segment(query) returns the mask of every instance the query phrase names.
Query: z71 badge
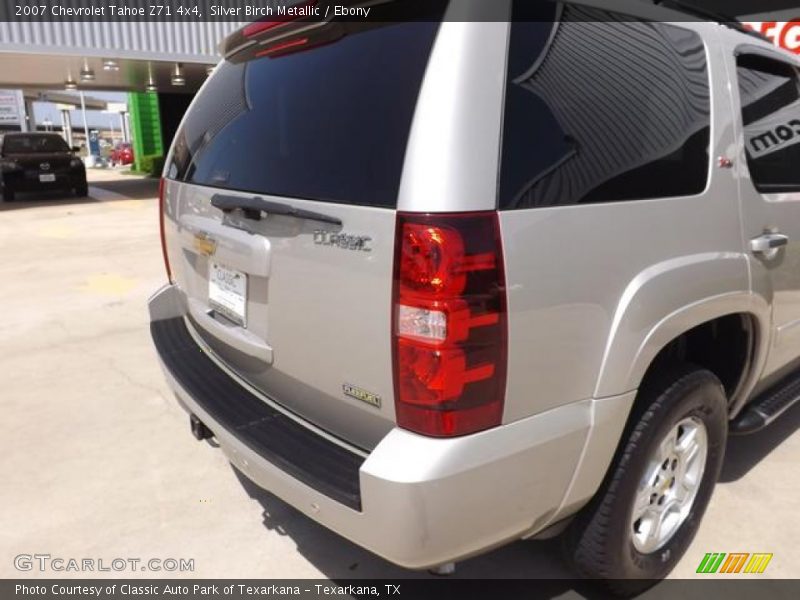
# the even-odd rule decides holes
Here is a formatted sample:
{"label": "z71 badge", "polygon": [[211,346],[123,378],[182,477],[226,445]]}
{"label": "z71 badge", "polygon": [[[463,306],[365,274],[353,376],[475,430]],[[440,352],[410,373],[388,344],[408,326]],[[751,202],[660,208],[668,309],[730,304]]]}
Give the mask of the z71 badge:
{"label": "z71 badge", "polygon": [[344,383],[342,387],[345,395],[379,408],[381,407],[381,396],[367,391],[352,385]]}

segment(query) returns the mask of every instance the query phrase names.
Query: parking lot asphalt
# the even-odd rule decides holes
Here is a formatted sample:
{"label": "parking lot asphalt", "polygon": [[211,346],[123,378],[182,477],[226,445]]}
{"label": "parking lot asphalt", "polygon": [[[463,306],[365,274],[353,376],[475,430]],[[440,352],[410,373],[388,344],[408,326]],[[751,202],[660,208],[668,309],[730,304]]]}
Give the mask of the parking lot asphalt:
{"label": "parking lot asphalt", "polygon": [[[317,578],[381,578],[430,577],[397,568],[337,536],[237,474],[213,445],[196,442],[189,433],[188,418],[174,403],[161,375],[149,337],[146,300],[165,280],[158,234],[157,182],[111,171],[90,172],[90,199],[63,198],[56,195],[31,195],[11,204],[0,203],[0,409],[4,426],[0,461],[0,577],[163,576],[164,572],[19,572],[13,558],[20,554],[46,553],[54,557],[103,559],[107,564],[115,558],[194,559],[194,571],[168,574],[177,577]],[[800,500],[800,406],[761,434],[730,440],[723,475],[699,534],[672,577],[691,577],[706,552],[767,552],[775,554],[764,577],[800,578],[800,520],[796,519]],[[460,564],[455,577],[527,578],[568,578],[573,575],[559,561],[556,542],[518,542]],[[554,594],[571,590],[572,582],[555,583]]]}

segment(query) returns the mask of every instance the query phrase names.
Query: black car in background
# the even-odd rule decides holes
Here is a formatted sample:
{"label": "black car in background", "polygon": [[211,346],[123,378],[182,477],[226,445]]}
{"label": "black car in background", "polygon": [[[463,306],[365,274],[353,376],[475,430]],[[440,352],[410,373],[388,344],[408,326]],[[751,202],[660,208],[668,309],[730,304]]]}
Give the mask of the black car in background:
{"label": "black car in background", "polygon": [[8,133],[3,136],[0,146],[0,169],[3,200],[9,202],[14,200],[16,192],[55,190],[67,190],[81,197],[88,195],[88,189],[85,167],[81,159],[75,155],[76,148],[70,148],[59,134],[51,133]]}

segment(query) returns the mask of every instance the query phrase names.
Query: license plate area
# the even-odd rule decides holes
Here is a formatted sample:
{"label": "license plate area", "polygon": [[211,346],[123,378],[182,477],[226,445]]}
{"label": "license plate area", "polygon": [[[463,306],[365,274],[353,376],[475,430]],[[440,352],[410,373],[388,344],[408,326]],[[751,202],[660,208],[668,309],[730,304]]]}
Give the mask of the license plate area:
{"label": "license plate area", "polygon": [[42,173],[40,174],[39,175],[39,181],[43,183],[48,183],[55,182],[56,178],[55,174],[51,173]]}
{"label": "license plate area", "polygon": [[212,261],[209,264],[209,275],[208,280],[209,284],[208,297],[210,308],[234,323],[246,328],[247,284],[247,274]]}

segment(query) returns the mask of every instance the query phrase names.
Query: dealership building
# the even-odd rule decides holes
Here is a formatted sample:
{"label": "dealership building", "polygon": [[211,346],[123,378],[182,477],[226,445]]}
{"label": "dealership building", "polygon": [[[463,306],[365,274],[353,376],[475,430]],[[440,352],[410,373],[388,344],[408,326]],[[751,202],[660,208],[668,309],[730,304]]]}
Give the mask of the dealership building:
{"label": "dealership building", "polygon": [[[165,22],[151,23],[129,22],[0,22],[0,128],[34,130],[39,125],[33,121],[32,102],[47,101],[58,103],[62,109],[76,108],[79,90],[88,109],[109,110],[108,105],[94,99],[91,92],[104,91],[128,92],[128,100],[123,109],[129,114],[121,116],[120,127],[129,127],[136,159],[163,154],[194,94],[205,80],[211,67],[219,60],[218,45],[221,40],[244,23],[238,22]],[[54,96],[51,90],[66,90],[61,97]]]}

